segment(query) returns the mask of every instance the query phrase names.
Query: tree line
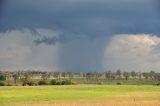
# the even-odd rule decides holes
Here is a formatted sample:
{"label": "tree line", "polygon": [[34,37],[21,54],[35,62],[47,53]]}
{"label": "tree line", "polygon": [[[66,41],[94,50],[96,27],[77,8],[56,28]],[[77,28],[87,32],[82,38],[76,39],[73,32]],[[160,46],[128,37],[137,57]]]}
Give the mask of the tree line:
{"label": "tree line", "polygon": [[100,84],[101,82],[117,80],[127,80],[125,81],[132,80],[145,80],[160,81],[160,73],[158,72],[153,71],[147,72],[134,72],[136,71],[127,72],[119,70],[115,71],[117,72],[110,71],[102,72],[65,72],[55,72],[37,71],[0,71],[0,85],[19,85],[17,84],[26,85],[43,85],[47,84],[47,81],[50,81],[50,84],[55,85],[74,84],[71,82],[75,80],[75,79],[79,80],[83,80],[83,83],[88,83],[88,84],[94,81],[94,83]]}

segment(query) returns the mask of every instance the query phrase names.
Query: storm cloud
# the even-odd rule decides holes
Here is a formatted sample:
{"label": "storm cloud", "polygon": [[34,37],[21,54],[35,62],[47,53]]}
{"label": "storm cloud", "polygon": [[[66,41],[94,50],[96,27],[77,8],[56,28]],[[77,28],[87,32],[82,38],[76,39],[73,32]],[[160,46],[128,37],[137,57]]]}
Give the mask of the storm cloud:
{"label": "storm cloud", "polygon": [[129,35],[126,34],[122,35],[115,35],[107,46],[105,51],[104,54],[104,67],[114,70],[118,69],[116,68],[118,67],[126,71],[130,70],[131,71],[144,71],[159,70],[159,64],[160,48],[159,50],[160,44],[160,38],[156,36],[153,35],[143,34]]}
{"label": "storm cloud", "polygon": [[[34,40],[43,38],[43,36],[48,36],[46,35],[41,35],[41,33],[38,37],[34,35],[33,34],[30,30],[26,29],[22,30],[14,30],[8,31],[4,33],[0,33],[0,64],[1,70],[20,70],[18,69],[25,70],[33,69],[38,70],[56,70],[57,68],[56,62],[57,60],[57,51],[58,47],[57,45],[51,46],[53,45],[48,45],[44,43],[38,44],[40,45],[35,44]],[[57,35],[56,36],[54,32],[48,30],[45,30],[46,33],[48,31],[48,35],[49,34],[56,37]],[[38,32],[40,29],[35,30]]]}
{"label": "storm cloud", "polygon": [[[12,58],[5,58],[0,60],[0,67],[8,69],[15,68],[15,69],[29,67],[27,68],[46,67],[42,69],[47,69],[59,71],[102,71],[110,69],[108,68],[115,69],[132,69],[132,65],[126,65],[127,68],[121,67],[121,62],[117,60],[111,62],[110,55],[106,54],[106,49],[115,36],[118,36],[124,34],[128,36],[132,35],[141,36],[142,34],[146,34],[152,37],[153,35],[157,36],[158,40],[160,33],[160,25],[159,2],[156,0],[135,0],[133,1],[127,0],[72,0],[7,0],[4,2],[0,2],[0,38],[1,42],[0,49],[9,48],[15,51],[21,50],[9,46],[13,43],[4,43],[9,40],[18,45],[22,46],[26,50],[23,50],[18,55],[17,61],[20,61],[12,64],[13,61],[8,62],[10,59],[15,60]],[[10,56],[15,54],[7,50],[3,50],[9,54],[2,55],[4,51],[0,51],[1,57]],[[116,66],[113,68],[107,65],[115,63],[120,65],[114,65]],[[141,69],[139,65],[136,70]],[[120,53],[118,56],[121,57],[122,54]],[[8,37],[4,39],[5,36],[9,36]],[[20,65],[18,63],[24,63]],[[28,47],[27,51],[25,48]],[[157,49],[158,51],[158,47],[153,50]],[[146,69],[151,69],[151,67]]]}
{"label": "storm cloud", "polygon": [[75,37],[80,36],[84,37],[85,36],[94,37],[105,36],[110,35],[114,33],[150,33],[159,34],[159,30],[160,24],[159,19],[159,15],[156,10],[157,10],[156,4],[157,0],[133,0],[135,1],[123,0],[116,1],[114,0],[80,0],[82,1],[76,0],[60,0],[62,1],[54,0],[16,0],[11,0],[6,3],[3,12],[5,13],[1,22],[1,30],[5,30],[15,28],[22,28],[26,27],[31,28],[48,28],[64,32],[64,37],[68,38],[68,36]]}

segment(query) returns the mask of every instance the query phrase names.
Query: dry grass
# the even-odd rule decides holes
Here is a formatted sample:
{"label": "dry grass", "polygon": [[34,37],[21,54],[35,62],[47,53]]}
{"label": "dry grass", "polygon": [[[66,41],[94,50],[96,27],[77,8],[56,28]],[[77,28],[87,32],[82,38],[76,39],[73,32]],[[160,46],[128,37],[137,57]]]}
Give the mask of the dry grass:
{"label": "dry grass", "polygon": [[[16,104],[11,104],[6,106],[160,106],[160,97],[154,98],[150,99],[152,98],[146,98],[147,93],[146,96],[143,92],[143,94],[133,93],[131,94],[120,95],[113,98],[108,98],[106,97],[94,99],[86,100],[73,100],[57,101],[49,101],[37,103],[38,102],[34,103],[30,103]],[[155,94],[150,94],[151,96]]]}
{"label": "dry grass", "polygon": [[30,104],[26,103],[17,105],[18,104],[11,104],[7,106],[160,106],[160,102],[159,100],[147,101],[109,101],[93,100],[89,101],[83,100],[82,101],[78,100],[79,101],[65,101],[57,102],[59,101],[55,102],[51,102],[35,103],[28,103]]}
{"label": "dry grass", "polygon": [[[104,87],[106,88],[97,88],[99,89],[93,88],[95,89],[91,92],[101,92],[105,94],[106,95],[99,96],[92,98],[82,98],[62,99],[48,99],[37,101],[27,101],[27,99],[24,100],[26,101],[18,102],[10,102],[10,104],[7,103],[7,104],[3,106],[160,106],[160,94],[159,90],[160,88],[151,87],[144,87],[132,86],[127,89],[127,86],[116,86],[116,88],[115,89],[112,85],[111,87],[112,89],[107,88],[107,86]],[[80,91],[79,93],[73,93],[74,90],[72,89],[66,89],[72,91],[71,93],[64,92],[64,93],[62,92],[63,90],[64,89],[56,88],[56,90],[62,91],[58,93],[54,96],[58,96],[58,94],[61,94],[68,96],[72,96],[76,94],[83,95],[84,92],[86,92],[86,90],[76,89],[77,92]],[[33,96],[30,95],[30,98],[33,99],[35,98],[33,94]],[[87,92],[91,91],[92,86],[91,88],[87,89]],[[55,90],[51,91],[48,91],[48,89],[45,89],[46,92],[46,90],[50,93],[51,93]],[[112,91],[114,91],[114,92],[111,93],[108,93]],[[12,93],[8,93],[13,95],[13,91]],[[115,91],[116,92],[115,95],[114,93]],[[29,93],[32,94],[33,92]],[[31,91],[30,88],[29,91]],[[118,90],[118,93],[116,91]],[[131,92],[128,91],[131,90]],[[89,94],[91,93],[86,93]],[[49,96],[52,94],[48,95]],[[8,91],[10,91],[9,89]],[[129,92],[126,92],[127,91]],[[18,98],[19,100],[19,97]]]}

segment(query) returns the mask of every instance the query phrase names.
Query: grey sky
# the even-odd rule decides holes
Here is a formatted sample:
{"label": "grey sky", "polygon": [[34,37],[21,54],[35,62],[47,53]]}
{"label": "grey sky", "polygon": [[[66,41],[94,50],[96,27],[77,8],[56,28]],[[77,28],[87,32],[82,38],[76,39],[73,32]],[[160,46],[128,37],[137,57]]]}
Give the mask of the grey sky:
{"label": "grey sky", "polygon": [[[115,35],[117,36],[122,34],[126,34],[128,36],[135,34],[139,36],[143,34],[147,34],[151,36],[159,36],[160,32],[160,26],[159,1],[157,0],[100,0],[33,0],[7,0],[4,2],[0,2],[0,39],[5,42],[1,44],[0,50],[2,49],[0,58],[5,56],[7,57],[0,60],[1,66],[0,64],[1,69],[19,69],[33,68],[46,69],[60,71],[102,71],[112,69],[134,69],[125,62],[126,66],[123,65],[119,62],[114,68],[110,66],[104,67],[104,57],[105,57],[106,66],[110,60],[108,60],[105,55],[106,49]],[[13,54],[10,50],[18,50],[16,45],[21,45],[21,49],[26,47],[26,50],[21,50],[22,54],[17,54],[18,58],[14,58]],[[14,41],[13,43],[5,43],[9,40]],[[8,57],[7,54],[3,54],[3,52],[9,52]],[[17,64],[16,64],[9,60],[17,61]],[[18,42],[16,36],[20,37]],[[120,57],[122,55],[117,53]],[[111,62],[110,64],[114,64],[114,60],[113,63]],[[16,46],[10,46],[15,44]],[[135,66],[134,62],[132,66]],[[18,64],[18,62],[23,64]],[[139,69],[137,65],[137,70]],[[8,48],[10,49],[3,49]]]}

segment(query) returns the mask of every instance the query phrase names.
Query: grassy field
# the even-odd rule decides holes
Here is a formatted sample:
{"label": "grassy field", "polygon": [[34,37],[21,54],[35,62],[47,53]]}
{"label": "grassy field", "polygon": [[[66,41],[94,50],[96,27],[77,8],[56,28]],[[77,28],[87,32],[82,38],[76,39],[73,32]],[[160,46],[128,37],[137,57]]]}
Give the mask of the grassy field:
{"label": "grassy field", "polygon": [[131,85],[70,85],[66,86],[23,86],[0,87],[0,105],[11,106],[160,106],[160,87],[158,86],[153,86],[145,85],[141,86]]}

